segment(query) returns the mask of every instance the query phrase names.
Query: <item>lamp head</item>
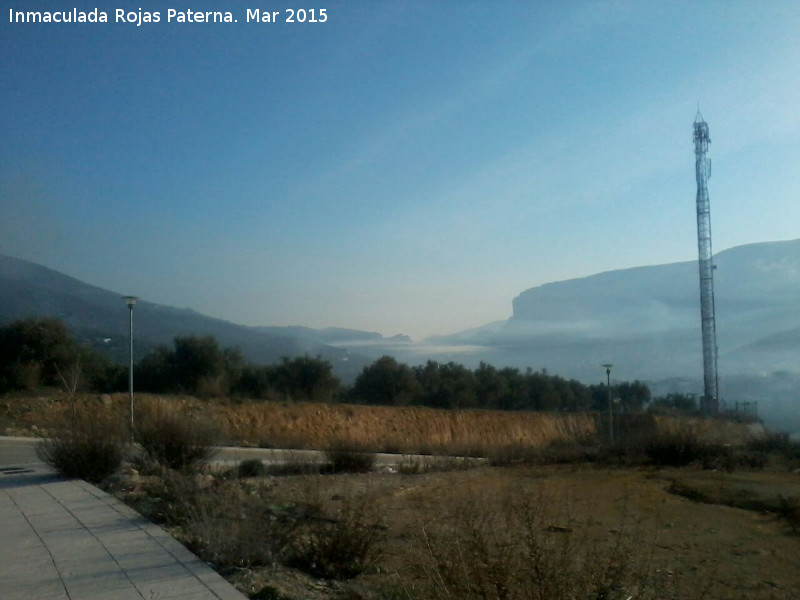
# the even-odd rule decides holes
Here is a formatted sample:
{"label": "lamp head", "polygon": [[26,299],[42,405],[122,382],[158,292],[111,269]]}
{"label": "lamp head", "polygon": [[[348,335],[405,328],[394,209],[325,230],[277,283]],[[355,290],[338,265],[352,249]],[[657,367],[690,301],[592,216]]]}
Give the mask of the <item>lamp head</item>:
{"label": "lamp head", "polygon": [[132,296],[124,296],[123,299],[126,303],[128,306],[132,308],[137,302],[138,301],[138,297]]}

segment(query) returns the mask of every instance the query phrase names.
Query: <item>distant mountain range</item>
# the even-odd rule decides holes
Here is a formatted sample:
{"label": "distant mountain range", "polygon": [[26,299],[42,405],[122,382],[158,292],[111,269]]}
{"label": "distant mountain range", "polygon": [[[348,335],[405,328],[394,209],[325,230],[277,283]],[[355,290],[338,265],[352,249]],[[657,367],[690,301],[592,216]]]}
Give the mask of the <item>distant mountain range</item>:
{"label": "distant mountain range", "polygon": [[[413,342],[406,336],[384,337],[379,333],[338,328],[314,329],[303,327],[245,327],[190,311],[146,302],[138,304],[135,311],[137,348],[140,355],[159,344],[169,344],[176,335],[213,335],[223,347],[236,346],[252,362],[267,363],[278,361],[282,356],[319,355],[331,362],[339,378],[351,382],[364,366],[384,353],[414,365],[429,359],[460,362],[475,367],[481,360],[495,365],[539,369],[588,382],[603,380],[602,363],[614,363],[612,374],[622,380],[645,379],[658,394],[670,391],[701,392],[702,373],[697,262],[685,262],[612,271],[582,278],[546,284],[524,291],[512,300],[512,317],[459,333]],[[800,430],[800,291],[800,240],[745,245],[715,255],[716,304],[721,397],[729,403],[758,400],[765,413]],[[80,339],[123,361],[126,357],[128,314],[119,294],[91,286],[44,267],[17,259],[0,255],[0,323],[26,316],[52,315],[61,318]]]}
{"label": "distant mountain range", "polygon": [[[656,393],[675,391],[702,393],[702,348],[700,330],[699,289],[697,261],[690,261],[606,272],[587,277],[542,285],[522,292],[513,301],[513,314],[508,320],[458,334],[428,340],[448,349],[449,355],[467,363],[482,360],[492,363],[541,369],[586,381],[603,380],[602,363],[614,363],[613,373],[623,380],[640,379],[647,381]],[[715,255],[715,298],[721,398],[730,406],[746,401],[759,401],[761,410],[777,426],[788,425],[800,431],[800,240],[742,245]]]}
{"label": "distant mountain range", "polygon": [[[129,320],[128,310],[120,294],[89,285],[50,269],[27,261],[0,255],[0,323],[32,316],[51,316],[62,319],[80,342],[91,346],[121,362],[127,361]],[[293,328],[252,328],[205,316],[190,309],[180,309],[140,300],[135,307],[135,354],[140,357],[161,344],[171,345],[174,337],[182,335],[213,335],[222,347],[238,347],[249,361],[262,364],[278,362],[283,356],[318,355],[331,362],[337,375],[345,380],[352,380],[371,359],[324,343],[326,332],[315,337],[310,329],[300,328],[302,335]]]}
{"label": "distant mountain range", "polygon": [[300,326],[261,326],[253,328],[257,331],[293,338],[306,340],[324,344],[329,344],[337,346],[348,345],[357,346],[381,344],[408,343],[412,342],[411,338],[401,334],[386,338],[381,334],[376,332],[369,332],[346,328],[332,327],[316,329]]}
{"label": "distant mountain range", "polygon": [[[597,379],[601,362],[615,363],[621,377],[651,380],[676,376],[699,379],[702,375],[698,273],[696,260],[685,262],[612,271],[578,279],[547,284],[526,290],[513,300],[513,315],[507,321],[474,330],[467,336],[460,334],[435,338],[438,344],[482,346],[491,352],[480,356],[500,356],[497,362],[543,369],[582,379]],[[800,372],[800,240],[762,243],[733,248],[715,255],[715,298],[720,372],[724,375],[763,375],[777,371]]]}

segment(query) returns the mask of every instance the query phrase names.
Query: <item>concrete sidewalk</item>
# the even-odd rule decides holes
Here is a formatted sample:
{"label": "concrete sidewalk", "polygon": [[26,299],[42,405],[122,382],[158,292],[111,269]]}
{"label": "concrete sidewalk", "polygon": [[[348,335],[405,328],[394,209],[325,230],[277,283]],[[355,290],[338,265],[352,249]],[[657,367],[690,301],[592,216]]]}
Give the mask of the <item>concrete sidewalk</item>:
{"label": "concrete sidewalk", "polygon": [[147,521],[134,511],[99,489],[81,480],[64,480],[41,464],[26,464],[0,467],[0,600],[241,600],[246,599],[219,575],[159,527]]}

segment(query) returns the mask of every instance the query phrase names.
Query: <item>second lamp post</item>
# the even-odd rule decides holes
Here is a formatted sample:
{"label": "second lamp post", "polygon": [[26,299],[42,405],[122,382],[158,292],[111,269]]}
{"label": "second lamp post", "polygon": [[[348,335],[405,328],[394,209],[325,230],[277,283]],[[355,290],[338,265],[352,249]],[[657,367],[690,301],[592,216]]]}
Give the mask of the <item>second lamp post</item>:
{"label": "second lamp post", "polygon": [[607,377],[607,394],[609,418],[609,436],[611,445],[615,444],[614,443],[613,410],[612,396],[611,392],[610,383],[610,374],[613,364],[607,363],[602,365],[603,368],[605,368]]}
{"label": "second lamp post", "polygon": [[134,306],[137,302],[138,298],[134,296],[125,296],[123,298],[129,309],[129,401],[130,423],[130,434],[132,440],[134,433],[134,406],[133,383],[133,312]]}

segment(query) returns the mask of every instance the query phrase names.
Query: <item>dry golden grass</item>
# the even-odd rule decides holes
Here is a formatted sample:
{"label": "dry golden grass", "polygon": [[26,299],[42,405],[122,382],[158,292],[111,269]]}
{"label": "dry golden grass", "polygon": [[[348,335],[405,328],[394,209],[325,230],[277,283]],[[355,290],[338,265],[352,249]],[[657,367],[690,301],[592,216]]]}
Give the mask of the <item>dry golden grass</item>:
{"label": "dry golden grass", "polygon": [[554,415],[530,413],[510,413],[482,411],[447,411],[418,407],[388,407],[312,404],[261,403],[227,407],[218,414],[230,438],[274,446],[302,444],[307,447],[318,448],[342,443],[373,450],[424,453],[450,452],[454,450],[458,453],[481,453],[484,449],[514,444],[537,446],[555,439],[591,437],[595,432],[594,418],[587,415]]}
{"label": "dry golden grass", "polygon": [[[390,407],[337,404],[275,402],[236,402],[228,399],[202,400],[190,397],[137,394],[136,405],[143,413],[157,411],[166,406],[173,412],[195,419],[209,419],[218,425],[222,443],[252,446],[323,449],[342,444],[368,451],[470,455],[487,455],[506,449],[542,448],[555,441],[583,442],[607,435],[605,415],[471,410],[452,411],[418,407]],[[705,441],[737,445],[745,443],[752,437],[746,425],[724,421],[645,415],[623,415],[614,420],[617,438],[623,445],[679,432],[695,435]],[[17,398],[5,402],[5,420],[11,423],[10,432],[28,431],[51,422],[54,414],[62,412],[68,401],[55,396],[47,398]],[[127,410],[127,394],[115,394],[101,401],[98,396],[86,395],[79,398],[78,403],[123,412]]]}

